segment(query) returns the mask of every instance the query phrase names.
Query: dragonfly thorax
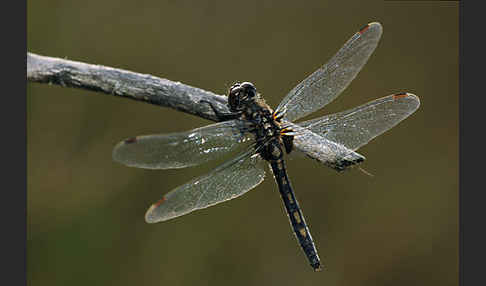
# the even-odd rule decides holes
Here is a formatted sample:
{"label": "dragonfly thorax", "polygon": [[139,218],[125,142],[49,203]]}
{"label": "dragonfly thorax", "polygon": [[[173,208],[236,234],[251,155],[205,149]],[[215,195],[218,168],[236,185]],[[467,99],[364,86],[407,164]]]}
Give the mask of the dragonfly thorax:
{"label": "dragonfly thorax", "polygon": [[[271,107],[267,105],[262,97],[257,93],[254,85],[248,81],[242,83],[237,83],[230,88],[228,96],[228,104],[232,112],[240,112],[242,119],[252,122],[253,127],[252,132],[255,136],[257,144],[255,146],[260,154],[264,159],[270,161],[282,159],[284,143],[282,139],[282,126],[280,122],[276,117]],[[286,143],[285,150],[290,150]]]}

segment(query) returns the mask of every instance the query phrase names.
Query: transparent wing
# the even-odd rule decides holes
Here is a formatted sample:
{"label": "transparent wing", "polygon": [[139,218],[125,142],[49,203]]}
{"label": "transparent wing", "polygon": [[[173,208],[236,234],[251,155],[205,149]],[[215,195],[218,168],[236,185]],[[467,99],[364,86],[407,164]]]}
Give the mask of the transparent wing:
{"label": "transparent wing", "polygon": [[290,121],[294,121],[320,109],[333,100],[343,91],[356,76],[368,59],[376,47],[382,33],[382,27],[380,23],[371,23],[364,27],[346,42],[342,48],[333,56],[330,61],[309,76],[291,90],[276,109],[278,111],[282,111],[286,110],[285,118]]}
{"label": "transparent wing", "polygon": [[343,145],[350,149],[355,150],[366,144],[372,139],[388,130],[417,110],[420,104],[419,98],[413,94],[407,93],[401,93],[380,98],[349,110],[338,113],[299,123],[299,125],[329,140]]}
{"label": "transparent wing", "polygon": [[294,136],[293,144],[296,149],[334,169],[338,171],[343,171],[349,167],[360,163],[365,160],[365,157],[360,154],[353,151],[340,144],[327,139],[316,134],[309,130],[295,124],[289,122],[285,122],[285,127],[290,129],[293,131],[286,133]]}
{"label": "transparent wing", "polygon": [[247,141],[252,138],[251,134],[243,131],[248,130],[248,122],[240,120],[230,120],[195,129],[185,132],[165,134],[139,136],[127,139],[122,141],[115,146],[112,155],[114,160],[125,165],[134,167],[150,169],[163,169],[180,168],[197,165],[219,157],[235,149],[241,143]]}
{"label": "transparent wing", "polygon": [[265,173],[263,166],[261,157],[255,154],[254,149],[246,152],[234,159],[221,165],[209,173],[193,180],[169,192],[160,200],[152,205],[146,213],[145,220],[149,223],[154,223],[171,219],[199,209],[205,208],[240,196],[252,189],[263,181]]}

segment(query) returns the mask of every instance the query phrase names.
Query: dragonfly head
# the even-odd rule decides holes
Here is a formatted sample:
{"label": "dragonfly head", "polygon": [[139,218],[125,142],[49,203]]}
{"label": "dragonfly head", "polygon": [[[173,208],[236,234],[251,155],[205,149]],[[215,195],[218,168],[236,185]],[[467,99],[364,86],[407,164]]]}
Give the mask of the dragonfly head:
{"label": "dragonfly head", "polygon": [[229,90],[228,99],[228,103],[231,111],[235,112],[240,111],[244,108],[244,103],[248,102],[254,99],[257,94],[255,86],[249,82],[238,83],[237,81]]}

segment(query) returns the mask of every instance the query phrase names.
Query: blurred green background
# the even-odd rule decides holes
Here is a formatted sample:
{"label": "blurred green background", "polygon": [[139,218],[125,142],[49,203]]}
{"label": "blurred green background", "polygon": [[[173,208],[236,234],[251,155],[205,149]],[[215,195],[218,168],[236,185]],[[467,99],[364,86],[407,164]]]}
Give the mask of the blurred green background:
{"label": "blurred green background", "polygon": [[458,2],[424,1],[234,1],[88,1],[28,1],[27,41],[30,52],[126,69],[158,76],[223,94],[234,81],[252,81],[270,104],[275,107],[290,89],[325,62],[362,26],[375,20],[383,24],[384,30],[380,43],[366,66],[339,98],[309,118],[350,108],[392,93],[407,91],[420,96],[422,106],[410,117],[360,150],[368,159],[361,167],[375,175],[370,177],[355,169],[342,175],[302,156],[288,161],[289,173],[322,260],[327,266],[327,271],[313,273],[292,232],[275,184],[269,172],[265,181],[251,192],[237,199],[163,223],[150,225],[143,222],[146,209],[164,193],[194,177],[208,172],[223,161],[181,170],[155,171],[131,168],[112,162],[112,147],[122,139],[136,135],[182,131],[210,124],[207,120],[165,108],[92,92],[28,82],[27,96],[28,168],[27,272],[29,285],[390,285],[458,285]]}

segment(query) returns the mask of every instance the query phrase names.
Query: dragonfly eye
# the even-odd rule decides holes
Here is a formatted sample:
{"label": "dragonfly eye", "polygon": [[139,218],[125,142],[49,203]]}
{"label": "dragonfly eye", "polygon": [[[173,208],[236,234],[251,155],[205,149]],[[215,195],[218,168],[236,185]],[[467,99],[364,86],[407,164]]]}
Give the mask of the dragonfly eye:
{"label": "dragonfly eye", "polygon": [[245,92],[248,97],[251,98],[255,97],[256,93],[256,89],[254,85],[250,82],[243,82],[241,85],[241,87]]}
{"label": "dragonfly eye", "polygon": [[239,83],[237,82],[229,89],[228,100],[228,104],[231,111],[240,111],[242,108],[242,103],[247,101],[255,97],[257,93],[256,94],[256,89],[252,83],[248,82]]}
{"label": "dragonfly eye", "polygon": [[241,84],[240,82],[235,82],[229,89],[229,93],[230,93],[235,89],[239,88]]}
{"label": "dragonfly eye", "polygon": [[229,89],[228,100],[228,104],[230,108],[231,111],[235,112],[236,111],[240,111],[238,110],[242,108],[240,106],[242,99],[242,90],[243,90],[240,84],[241,83],[236,83]]}

